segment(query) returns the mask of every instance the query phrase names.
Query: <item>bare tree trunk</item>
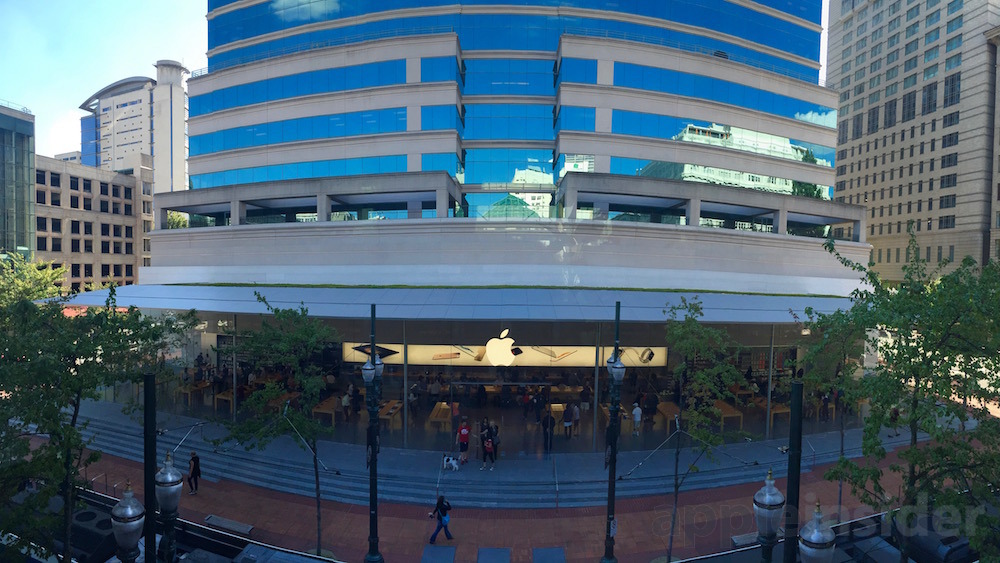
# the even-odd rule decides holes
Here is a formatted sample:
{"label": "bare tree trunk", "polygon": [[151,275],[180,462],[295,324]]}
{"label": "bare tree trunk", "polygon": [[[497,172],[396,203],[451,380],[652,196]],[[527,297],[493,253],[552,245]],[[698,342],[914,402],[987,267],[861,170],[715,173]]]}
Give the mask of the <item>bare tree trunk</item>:
{"label": "bare tree trunk", "polygon": [[318,459],[316,446],[316,442],[314,439],[310,445],[313,452],[314,477],[315,485],[316,515],[316,556],[322,556],[322,537],[321,514],[321,500],[320,479]]}
{"label": "bare tree trunk", "polygon": [[[680,482],[679,477],[680,441],[681,437],[678,427],[677,438],[675,445],[675,458],[674,475],[673,498],[672,508],[671,527],[668,541],[667,562],[672,561],[672,552],[675,533],[676,528],[679,499],[679,490]],[[669,421],[667,425],[669,429]]]}
{"label": "bare tree trunk", "polygon": [[77,424],[81,398],[81,394],[78,392],[72,405],[73,411],[70,423],[67,428],[60,430],[63,453],[63,499],[64,503],[63,510],[64,521],[63,556],[63,561],[72,561],[73,554],[72,545],[72,526],[75,501],[75,491],[72,477],[73,463],[72,446],[67,436],[67,432],[72,433]]}

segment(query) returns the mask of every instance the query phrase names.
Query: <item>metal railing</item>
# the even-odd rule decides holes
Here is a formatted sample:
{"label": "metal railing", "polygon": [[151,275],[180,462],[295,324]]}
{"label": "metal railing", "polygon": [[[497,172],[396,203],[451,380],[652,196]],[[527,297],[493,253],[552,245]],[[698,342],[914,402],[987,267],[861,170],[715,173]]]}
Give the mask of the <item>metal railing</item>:
{"label": "metal railing", "polygon": [[0,99],[0,106],[6,107],[26,114],[33,115],[29,108],[6,100]]}

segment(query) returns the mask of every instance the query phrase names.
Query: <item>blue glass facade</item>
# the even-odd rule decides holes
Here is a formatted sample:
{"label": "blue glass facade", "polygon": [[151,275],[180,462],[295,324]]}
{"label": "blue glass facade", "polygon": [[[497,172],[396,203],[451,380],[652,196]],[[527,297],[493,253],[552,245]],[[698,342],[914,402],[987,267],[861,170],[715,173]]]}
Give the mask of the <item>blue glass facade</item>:
{"label": "blue glass facade", "polygon": [[96,115],[89,115],[81,118],[81,163],[88,166],[99,167],[100,163],[100,134],[99,117]]}
{"label": "blue glass facade", "polygon": [[[749,68],[752,73],[775,73],[814,85],[818,78],[820,0],[765,0],[760,9],[718,0],[624,1],[611,6],[596,0],[544,0],[503,4],[478,0],[461,3],[477,9],[465,10],[446,0],[387,0],[376,5],[329,0],[302,0],[251,4],[209,17],[210,72],[243,73],[234,65],[333,46],[429,35],[458,38],[454,56],[384,50],[376,61],[279,76],[249,71],[245,82],[204,91],[194,88],[190,101],[191,119],[212,119],[212,132],[191,137],[191,157],[225,158],[229,151],[296,142],[395,133],[394,144],[413,131],[455,131],[457,146],[430,146],[414,142],[404,155],[398,146],[371,144],[373,155],[364,159],[309,161],[201,174],[196,158],[192,167],[192,185],[197,188],[285,179],[360,173],[445,170],[463,184],[555,183],[563,171],[559,132],[629,136],[658,140],[678,140],[687,127],[727,126],[682,115],[664,115],[669,108],[635,112],[635,99],[711,100],[737,113],[756,112],[833,129],[836,112],[803,87],[801,97],[787,94],[796,88],[768,89],[768,81],[724,81],[706,65],[706,72],[672,70],[615,59],[643,59],[643,54],[632,55],[630,44],[649,45],[648,51],[678,49]],[[765,154],[784,151],[782,158],[798,159],[809,150],[826,169],[833,166],[835,150],[828,144],[787,139],[772,141],[744,126],[744,136],[758,134],[757,147],[742,146],[734,148]],[[336,107],[359,92],[387,86],[375,104],[396,106],[305,117],[277,118],[299,102]],[[573,149],[572,170],[607,172],[608,160],[631,157],[611,141],[600,159]],[[573,92],[615,93],[629,108],[607,107],[562,96],[567,84]],[[562,42],[567,36],[579,44],[611,44],[618,54],[595,56],[591,52],[567,50]],[[238,126],[223,126],[227,110],[246,108]],[[368,48],[360,46],[344,59],[363,58]],[[210,11],[232,4],[226,0],[209,0]],[[249,114],[266,118],[247,126]],[[432,16],[414,8],[438,7]],[[555,8],[574,7],[572,17]],[[280,110],[256,113],[274,104]],[[421,92],[420,98],[408,98],[410,91]]]}

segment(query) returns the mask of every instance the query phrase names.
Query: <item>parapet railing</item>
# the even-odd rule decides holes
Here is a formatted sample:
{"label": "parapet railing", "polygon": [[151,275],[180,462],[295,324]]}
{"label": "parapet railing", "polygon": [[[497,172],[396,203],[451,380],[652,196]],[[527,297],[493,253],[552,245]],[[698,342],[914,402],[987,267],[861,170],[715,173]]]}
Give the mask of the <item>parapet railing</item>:
{"label": "parapet railing", "polygon": [[0,100],[0,106],[6,107],[24,113],[31,115],[33,114],[28,108],[16,103],[1,99]]}

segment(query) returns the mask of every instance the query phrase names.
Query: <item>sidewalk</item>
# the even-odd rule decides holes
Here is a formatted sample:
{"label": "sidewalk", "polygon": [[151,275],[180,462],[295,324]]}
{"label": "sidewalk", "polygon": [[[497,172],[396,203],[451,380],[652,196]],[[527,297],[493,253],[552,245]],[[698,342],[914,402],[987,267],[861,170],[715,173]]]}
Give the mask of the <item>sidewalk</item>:
{"label": "sidewalk", "polygon": [[[532,562],[532,547],[563,547],[568,562],[596,562],[604,552],[606,506],[541,509],[482,509],[455,505],[451,528],[456,540],[439,539],[438,544],[456,546],[455,562],[476,562],[479,547],[505,547],[511,549],[511,562]],[[210,513],[254,526],[252,539],[302,551],[315,548],[315,501],[313,497],[289,494],[221,478],[214,482],[203,479],[198,495],[183,495],[180,508],[181,518],[201,523]],[[674,558],[686,558],[722,551],[731,548],[730,536],[755,532],[751,497],[761,486],[767,467],[753,466],[745,471],[749,483],[681,493],[677,527],[674,543]],[[618,524],[615,553],[622,563],[664,561],[669,537],[672,496],[657,495],[616,501]],[[380,551],[388,561],[419,561],[435,523],[426,516],[432,506],[379,502]],[[350,562],[363,560],[367,549],[368,507],[325,500],[322,504],[323,548],[332,551],[337,559]],[[823,502],[825,514],[831,514],[837,499],[837,483],[821,479],[827,466],[818,466],[801,477],[800,523],[811,513],[817,499]],[[88,470],[90,475],[107,474],[109,484],[131,479],[137,498],[142,499],[142,464],[106,454]],[[863,514],[865,510],[845,486],[843,513],[845,519]],[[777,485],[784,492],[785,479],[779,479]],[[892,454],[882,466],[896,459]]]}

